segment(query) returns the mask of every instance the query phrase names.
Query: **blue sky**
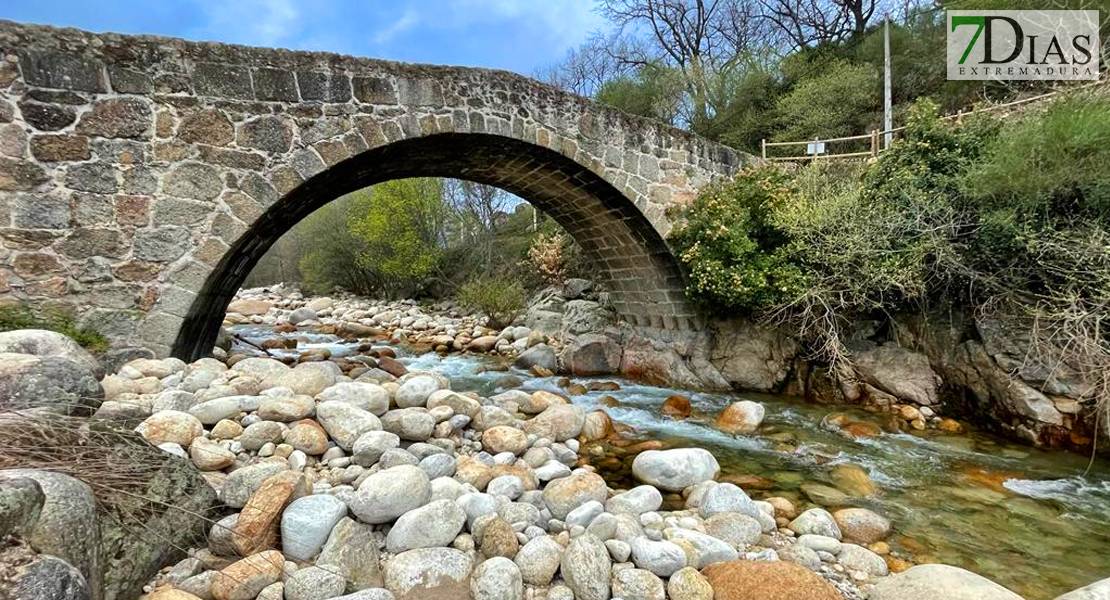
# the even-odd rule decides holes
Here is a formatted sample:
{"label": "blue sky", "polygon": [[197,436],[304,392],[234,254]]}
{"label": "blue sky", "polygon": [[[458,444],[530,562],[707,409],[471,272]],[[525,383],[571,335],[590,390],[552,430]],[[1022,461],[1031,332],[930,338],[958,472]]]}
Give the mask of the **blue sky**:
{"label": "blue sky", "polygon": [[5,0],[0,3],[0,18],[102,31],[160,34],[191,39],[328,51],[395,60],[501,68],[531,75],[539,68],[555,62],[604,24],[589,0],[115,0]]}

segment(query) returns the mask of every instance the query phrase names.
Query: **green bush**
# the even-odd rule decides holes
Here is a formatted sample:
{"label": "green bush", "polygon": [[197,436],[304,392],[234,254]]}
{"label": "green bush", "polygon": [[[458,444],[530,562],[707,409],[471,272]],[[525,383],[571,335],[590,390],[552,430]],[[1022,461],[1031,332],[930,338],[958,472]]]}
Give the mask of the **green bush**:
{"label": "green bush", "polygon": [[798,295],[806,284],[802,271],[788,259],[786,234],[772,222],[771,213],[792,194],[786,176],[775,168],[746,170],[730,182],[711,186],[699,194],[669,237],[689,275],[689,294],[692,299],[718,312],[747,311],[769,308]]}
{"label": "green bush", "polygon": [[793,141],[854,135],[866,131],[876,120],[881,87],[877,69],[873,65],[855,64],[841,60],[825,60],[808,64],[808,76],[800,81],[787,93],[778,99],[775,109],[778,127],[773,139]]}
{"label": "green bush", "polygon": [[0,305],[0,332],[24,329],[41,329],[53,331],[63,334],[77,342],[81,346],[93,352],[100,353],[108,350],[110,346],[108,339],[98,332],[90,328],[78,326],[70,314],[58,310],[32,311],[28,306],[21,304]]}
{"label": "green bush", "polygon": [[457,301],[466,308],[484,313],[489,317],[488,327],[499,329],[510,325],[526,304],[524,287],[515,280],[505,277],[482,277],[471,280],[460,287],[457,294]]}

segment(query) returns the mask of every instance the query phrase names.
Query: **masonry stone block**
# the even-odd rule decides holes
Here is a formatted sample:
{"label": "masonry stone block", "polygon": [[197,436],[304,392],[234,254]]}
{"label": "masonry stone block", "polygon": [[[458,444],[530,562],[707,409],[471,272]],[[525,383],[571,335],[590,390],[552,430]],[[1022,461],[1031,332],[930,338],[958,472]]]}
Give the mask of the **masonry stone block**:
{"label": "masonry stone block", "polygon": [[103,64],[98,61],[59,52],[33,49],[29,49],[19,53],[21,71],[27,84],[40,87],[97,92],[107,91],[103,75]]}

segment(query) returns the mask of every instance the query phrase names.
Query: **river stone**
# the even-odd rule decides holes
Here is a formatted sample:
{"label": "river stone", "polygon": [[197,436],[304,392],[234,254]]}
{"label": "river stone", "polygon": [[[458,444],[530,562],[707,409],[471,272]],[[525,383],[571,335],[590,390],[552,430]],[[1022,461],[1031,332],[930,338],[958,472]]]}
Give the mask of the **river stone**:
{"label": "river stone", "polygon": [[823,551],[835,555],[839,553],[842,547],[842,542],[834,538],[820,535],[810,534],[805,534],[798,537],[797,541],[797,545],[803,545],[817,551]]}
{"label": "river stone", "polygon": [[465,512],[452,500],[437,500],[407,512],[399,517],[390,530],[386,538],[386,549],[392,553],[398,553],[418,548],[444,547],[451,543],[462,529],[466,519]]}
{"label": "river stone", "polygon": [[680,528],[667,528],[664,532],[664,537],[669,541],[677,543],[686,541],[694,549],[697,559],[696,567],[700,569],[714,563],[734,560],[738,558],[737,550],[726,541],[693,530]]}
{"label": "river stone", "polygon": [[718,429],[727,433],[738,434],[747,434],[754,433],[762,422],[765,415],[765,408],[757,402],[743,400],[731,404],[724,409],[716,419],[715,424]]}
{"label": "river stone", "polygon": [[844,543],[837,555],[838,562],[845,567],[854,571],[861,571],[872,577],[879,577],[887,575],[888,567],[882,557],[864,547],[854,544]]}
{"label": "river stone", "polygon": [[926,564],[913,567],[903,572],[880,579],[868,594],[868,600],[931,600],[935,599],[954,600],[1023,600],[1021,596],[979,575],[957,567],[940,564]]}
{"label": "river stone", "polygon": [[666,593],[663,581],[657,576],[646,570],[632,568],[634,569],[621,569],[614,574],[612,581],[612,593],[615,598],[646,600],[665,600]]}
{"label": "river stone", "polygon": [[606,501],[604,510],[616,514],[630,514],[638,516],[646,512],[652,512],[658,510],[662,504],[662,495],[655,487],[648,485],[641,485],[619,494],[613,496]]}
{"label": "river stone", "polygon": [[520,548],[520,543],[511,524],[499,517],[495,517],[482,528],[480,548],[483,555],[490,558],[497,556],[514,559]]}
{"label": "river stone", "polygon": [[195,437],[189,448],[189,455],[192,462],[202,471],[219,471],[233,464],[235,457],[234,453],[215,442],[203,437]]}
{"label": "river stone", "polygon": [[789,528],[798,534],[812,534],[825,536],[841,540],[842,534],[833,516],[822,508],[813,508],[804,512],[795,519],[789,523]]}
{"label": "river stone", "polygon": [[345,590],[345,582],[343,574],[327,569],[316,566],[309,566],[298,569],[284,580],[284,600],[325,600],[339,596]]}
{"label": "river stone", "polygon": [[342,373],[337,364],[329,361],[299,363],[295,368],[276,379],[275,385],[289,388],[296,394],[314,396],[320,393],[325,389],[335,384],[337,379]]}
{"label": "river stone", "polygon": [[585,412],[582,407],[571,404],[560,404],[549,407],[531,419],[525,422],[525,431],[539,437],[561,442],[576,437],[581,433],[585,420]]}
{"label": "river stone", "polygon": [[280,580],[284,564],[284,560],[280,552],[271,550],[246,557],[222,569],[212,582],[211,594],[215,600],[254,600],[264,588]]}
{"label": "river stone", "polygon": [[411,407],[388,411],[381,419],[382,428],[397,435],[403,440],[416,441],[426,441],[432,436],[436,423],[435,419],[425,408]]}
{"label": "river stone", "polygon": [[519,429],[509,426],[494,426],[482,432],[482,444],[484,449],[494,454],[498,454],[502,452],[509,452],[518,455],[528,449],[529,445],[527,435]]}
{"label": "river stone", "polygon": [[329,494],[315,494],[296,499],[285,508],[281,520],[281,529],[282,551],[287,558],[300,561],[308,561],[322,548],[335,525],[347,515],[347,505],[341,500]]}
{"label": "river stone", "polygon": [[725,541],[737,547],[741,547],[754,544],[758,541],[762,532],[762,527],[759,521],[747,515],[734,512],[717,513],[705,520],[706,532],[714,537]]}
{"label": "river stone", "polygon": [[375,383],[357,382],[340,382],[325,389],[316,395],[316,400],[320,402],[334,401],[347,403],[380,417],[389,409],[390,394],[385,388]]}
{"label": "river stone", "polygon": [[719,464],[710,452],[700,448],[683,448],[667,450],[650,450],[642,452],[634,459],[632,467],[633,474],[637,479],[668,491],[678,491],[701,482],[714,479],[720,472]]}
{"label": "river stone", "polygon": [[334,441],[344,450],[351,451],[356,440],[363,434],[369,431],[382,430],[382,422],[374,414],[347,403],[336,401],[329,401],[318,404],[316,408],[316,419]]}
{"label": "river stone", "polygon": [[249,374],[255,376],[261,383],[263,389],[274,387],[279,378],[292,370],[290,367],[279,361],[271,358],[255,357],[251,357],[238,361],[230,368],[235,371]]}
{"label": "river stone", "polygon": [[629,542],[632,552],[632,561],[637,567],[642,568],[662,577],[668,577],[681,568],[687,566],[687,555],[681,546],[669,541],[653,541],[646,537],[636,537]]}
{"label": "river stone", "polygon": [[514,561],[520,569],[524,582],[534,586],[546,586],[550,584],[556,572],[559,568],[563,553],[563,547],[552,537],[544,535],[532,539],[523,545],[514,557]]}
{"label": "river stone", "polygon": [[441,454],[430,455],[421,460],[418,466],[427,473],[431,481],[443,477],[450,477],[454,474],[456,467],[456,459],[452,454]]}
{"label": "river stone", "polygon": [[287,318],[288,322],[294,325],[296,325],[303,322],[317,319],[317,315],[315,311],[307,307],[300,307],[290,312]]}
{"label": "river stone", "polygon": [[4,577],[0,582],[0,597],[15,600],[91,600],[93,596],[89,586],[84,577],[77,569],[63,560],[54,556],[43,554],[37,554],[17,548],[0,555],[5,565]]}
{"label": "river stone", "polygon": [[610,596],[610,579],[611,561],[608,550],[602,542],[592,535],[584,534],[571,540],[561,558],[561,573],[566,584],[574,593],[575,600],[608,600]]}
{"label": "river stone", "polygon": [[20,329],[0,333],[0,353],[8,353],[30,355],[42,357],[58,357],[67,359],[83,366],[93,374],[97,379],[104,377],[104,370],[96,358],[76,342],[64,334],[52,331],[39,329]]}
{"label": "river stone", "polygon": [[64,474],[52,472],[26,469],[0,470],[0,480],[7,481],[26,478],[34,480],[41,490],[44,500],[37,519],[33,525],[27,540],[36,551],[54,556],[63,560],[81,573],[91,590],[101,590],[102,568],[98,563],[98,550],[100,542],[100,533],[97,526],[97,503],[91,488],[84,482]]}
{"label": "river stone", "polygon": [[667,586],[667,593],[670,600],[713,600],[714,590],[705,577],[693,567],[686,567],[676,572],[669,578]]}
{"label": "river stone", "polygon": [[287,464],[282,461],[272,460],[266,460],[261,462],[246,466],[232,471],[225,480],[219,491],[220,500],[234,508],[242,508],[250,497],[262,484],[268,478],[287,469]]}
{"label": "river stone", "polygon": [[184,412],[173,410],[164,410],[155,413],[143,421],[135,430],[149,442],[154,445],[159,445],[165,443],[174,443],[184,447],[189,447],[192,441],[203,434],[203,425],[196,417]]}
{"label": "river stone", "polygon": [[819,554],[814,549],[799,543],[795,543],[776,550],[780,560],[792,562],[805,567],[813,571],[819,571],[822,565],[822,561]]}
{"label": "river stone", "polygon": [[[802,566],[787,561],[754,561],[739,560],[713,564],[701,571],[715,591],[714,600],[843,600],[841,594],[826,580]],[[944,597],[938,595],[937,600]]]}
{"label": "river stone", "polygon": [[705,491],[701,498],[699,512],[704,519],[717,514],[732,512],[740,513],[759,520],[761,511],[755,503],[750,498],[743,489],[731,483],[722,483],[711,487]]}
{"label": "river stone", "polygon": [[470,584],[471,598],[475,600],[523,600],[523,584],[520,570],[512,560],[502,557],[493,557],[483,562],[476,567],[472,575]]}
{"label": "river stone", "polygon": [[800,486],[801,491],[813,502],[819,505],[827,507],[843,506],[850,503],[850,497],[840,490],[834,487],[822,484],[809,482]]}
{"label": "river stone", "polygon": [[353,496],[350,505],[351,510],[361,521],[371,524],[387,523],[414,509],[418,508],[427,503],[431,495],[430,481],[426,474],[416,466],[402,465],[377,472],[366,478]]}
{"label": "river stone", "polygon": [[589,471],[579,470],[566,477],[554,480],[547,484],[543,491],[542,496],[544,503],[555,519],[564,519],[574,509],[589,501],[604,502],[608,494],[608,489],[603,477]]}
{"label": "river stone", "polygon": [[231,395],[200,402],[191,407],[188,412],[197,418],[205,425],[213,425],[224,419],[232,419],[242,412],[257,409],[261,402],[261,398],[237,395]]}
{"label": "river stone", "polygon": [[270,398],[262,400],[259,404],[257,415],[265,421],[294,422],[314,414],[316,403],[312,397],[301,395],[290,397]]}
{"label": "river stone", "polygon": [[385,587],[393,593],[397,600],[455,600],[468,597],[470,590],[469,582],[472,565],[472,559],[465,553],[451,548],[421,548],[399,553],[385,564]]}
{"label": "river stone", "polygon": [[544,343],[540,343],[535,345],[521,353],[514,362],[514,365],[521,369],[528,370],[534,366],[538,366],[550,372],[555,372],[558,368],[555,350],[550,346]]}
{"label": "river stone", "polygon": [[238,439],[243,448],[249,451],[257,451],[263,446],[269,443],[277,444],[283,440],[284,435],[288,428],[285,424],[272,421],[260,421],[248,425]]}
{"label": "river stone", "polygon": [[105,394],[96,376],[88,367],[63,356],[37,356],[26,354],[0,353],[0,410],[12,411],[38,407],[46,407],[63,414],[90,415],[100,406]]}
{"label": "river stone", "polygon": [[1091,584],[1064,594],[1054,600],[1106,600],[1110,599],[1110,578],[1106,578],[1095,582]]}
{"label": "river stone", "polygon": [[350,593],[369,588],[380,588],[383,584],[379,561],[378,542],[371,525],[363,524],[345,516],[333,528],[316,561],[317,566],[331,568],[345,573],[347,579],[346,592]]}
{"label": "river stone", "polygon": [[400,439],[396,434],[385,431],[369,431],[362,434],[354,443],[352,449],[352,461],[357,465],[368,467],[376,463],[386,451],[399,447]]}
{"label": "river stone", "polygon": [[861,508],[849,508],[838,510],[832,514],[837,524],[845,541],[849,541],[862,544],[870,544],[884,539],[891,533],[891,524],[888,519],[870,510]]}
{"label": "river stone", "polygon": [[481,408],[481,404],[476,400],[467,396],[457,393],[448,389],[439,389],[428,396],[427,407],[430,410],[442,406],[447,406],[451,408],[455,415],[463,415],[471,419],[478,413]]}
{"label": "river stone", "polygon": [[428,375],[418,375],[403,382],[393,396],[397,408],[426,407],[429,396],[441,387],[438,379]]}

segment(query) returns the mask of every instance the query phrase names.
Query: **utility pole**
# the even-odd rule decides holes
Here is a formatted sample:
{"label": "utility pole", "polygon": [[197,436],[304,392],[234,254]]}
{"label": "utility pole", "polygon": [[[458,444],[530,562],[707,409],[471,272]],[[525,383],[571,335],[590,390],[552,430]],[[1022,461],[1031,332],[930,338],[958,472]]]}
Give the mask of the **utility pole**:
{"label": "utility pole", "polygon": [[888,14],[884,24],[884,117],[883,121],[884,137],[884,149],[889,149],[892,142],[892,132],[893,124],[892,115],[891,68],[890,35],[889,27],[890,25],[890,18]]}

